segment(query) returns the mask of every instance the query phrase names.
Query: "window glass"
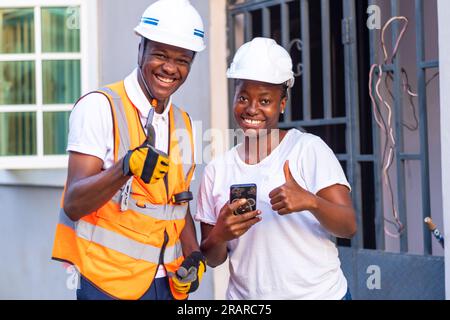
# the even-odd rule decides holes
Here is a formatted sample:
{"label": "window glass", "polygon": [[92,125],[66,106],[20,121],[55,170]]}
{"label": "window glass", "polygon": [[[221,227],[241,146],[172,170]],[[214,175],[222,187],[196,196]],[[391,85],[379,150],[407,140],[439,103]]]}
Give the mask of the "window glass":
{"label": "window glass", "polygon": [[9,113],[0,113],[0,156],[13,156],[32,155],[36,155],[36,113],[32,112],[13,112]]}
{"label": "window glass", "polygon": [[34,8],[6,9],[0,9],[0,54],[34,53],[35,48],[34,29]]}
{"label": "window glass", "polygon": [[81,93],[81,85],[80,62],[79,60],[51,60],[47,61],[43,61],[42,67],[43,77],[43,104],[73,104],[79,97]]}
{"label": "window glass", "polygon": [[1,110],[1,105],[36,104],[35,78],[35,61],[0,61],[0,112]]}
{"label": "window glass", "polygon": [[42,52],[80,52],[80,39],[79,16],[79,7],[52,7],[50,8],[41,8],[42,24]]}
{"label": "window glass", "polygon": [[69,118],[69,112],[45,112],[43,116],[44,124],[44,155],[59,155],[66,154],[66,150],[68,134]]}

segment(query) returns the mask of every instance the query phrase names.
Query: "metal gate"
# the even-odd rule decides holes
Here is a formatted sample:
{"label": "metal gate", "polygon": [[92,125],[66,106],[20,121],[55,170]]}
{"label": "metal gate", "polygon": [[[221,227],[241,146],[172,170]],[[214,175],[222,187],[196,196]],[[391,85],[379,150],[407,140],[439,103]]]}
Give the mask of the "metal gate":
{"label": "metal gate", "polygon": [[[400,256],[385,253],[385,215],[383,207],[383,181],[381,175],[383,167],[381,152],[383,141],[372,112],[368,86],[370,65],[379,62],[378,42],[380,30],[367,30],[367,7],[378,3],[374,0],[228,0],[228,35],[229,61],[240,45],[257,36],[272,37],[289,51],[293,59],[296,76],[296,84],[291,93],[291,99],[281,122],[280,128],[299,128],[320,136],[333,149],[342,165],[352,188],[353,203],[357,213],[358,232],[351,242],[337,238],[342,256],[350,259],[343,262],[343,267],[358,298],[381,297],[364,293],[358,287],[361,283],[361,270],[354,268],[358,261],[372,261],[375,256],[384,267],[386,281],[393,280],[400,271],[397,266],[405,266],[398,261],[416,261],[420,267],[412,271],[414,276],[424,279],[427,273],[441,275],[433,280],[437,285],[401,285],[401,290],[385,292],[380,296],[386,298],[411,298],[420,292],[422,298],[443,298],[443,275],[443,259],[439,257],[425,258],[432,253],[430,233],[424,224],[423,235],[424,251],[423,256],[409,256],[407,232],[400,233]],[[430,214],[430,199],[426,83],[426,69],[438,69],[438,61],[425,59],[424,0],[415,0],[415,20],[417,87],[419,118],[420,153],[406,152],[403,147],[403,83],[400,53],[395,56],[391,63],[382,63],[382,71],[390,73],[393,83],[393,128],[397,142],[395,149],[396,192],[395,196],[399,219],[407,231],[405,183],[405,161],[416,161],[420,162],[422,210],[424,217]],[[400,0],[390,0],[389,16],[400,15]],[[400,34],[400,23],[393,23],[391,30],[392,44]],[[230,82],[229,89],[232,96],[232,87]]]}

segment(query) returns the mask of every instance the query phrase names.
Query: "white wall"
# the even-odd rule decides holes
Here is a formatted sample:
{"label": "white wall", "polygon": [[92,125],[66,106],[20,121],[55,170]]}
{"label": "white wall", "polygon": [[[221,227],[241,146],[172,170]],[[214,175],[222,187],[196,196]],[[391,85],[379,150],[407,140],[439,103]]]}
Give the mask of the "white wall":
{"label": "white wall", "polygon": [[[210,50],[210,75],[213,84],[211,87],[211,127],[223,133],[229,128],[228,113],[228,97],[226,72],[227,68],[227,51],[226,16],[226,0],[214,0],[210,5],[210,13],[211,21],[209,30],[211,35]],[[229,272],[228,259],[225,263],[213,270],[214,299],[225,299],[226,288],[228,284]],[[215,145],[215,156],[227,151],[229,147],[229,142],[225,134],[221,134],[221,141],[214,141]]]}
{"label": "white wall", "polygon": [[[450,128],[449,124],[450,118],[450,110],[449,106],[450,96],[450,45],[449,41],[450,37],[450,1],[446,0],[438,0],[439,23],[440,63],[441,80],[440,84],[441,98],[441,131],[440,133],[443,144],[441,158],[442,156],[442,163],[446,164],[450,163],[450,150],[449,146],[450,136]],[[442,168],[442,186],[443,194],[447,195],[443,200],[444,226],[446,230],[450,230],[450,199],[448,196],[450,194],[450,168],[445,164]],[[450,301],[450,245],[450,237],[447,231],[445,238],[447,245],[445,251],[445,271],[446,293],[446,299]]]}
{"label": "white wall", "polygon": [[16,186],[0,186],[0,199],[2,215],[2,223],[0,223],[0,248],[1,252],[0,271],[0,299],[73,299],[76,292],[65,287],[68,275],[62,265],[51,260],[54,234],[58,215],[60,198],[63,188],[48,188]]}

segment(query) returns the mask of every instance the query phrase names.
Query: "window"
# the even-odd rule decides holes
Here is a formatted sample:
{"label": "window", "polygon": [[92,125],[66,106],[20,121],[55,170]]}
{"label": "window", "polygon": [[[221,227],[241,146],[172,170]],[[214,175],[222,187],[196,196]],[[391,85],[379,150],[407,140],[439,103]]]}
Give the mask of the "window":
{"label": "window", "polygon": [[64,168],[67,164],[66,150],[69,114],[74,103],[83,93],[96,88],[98,76],[96,58],[96,0],[5,0],[0,6],[0,169]]}

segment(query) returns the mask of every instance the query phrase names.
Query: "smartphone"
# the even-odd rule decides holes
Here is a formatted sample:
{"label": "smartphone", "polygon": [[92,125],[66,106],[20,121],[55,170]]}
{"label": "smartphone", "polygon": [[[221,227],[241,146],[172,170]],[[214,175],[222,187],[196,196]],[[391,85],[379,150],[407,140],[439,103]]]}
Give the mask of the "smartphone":
{"label": "smartphone", "polygon": [[234,214],[237,215],[256,210],[257,188],[256,184],[238,184],[230,186],[230,204],[240,199],[246,199],[247,203],[241,206],[235,210]]}

